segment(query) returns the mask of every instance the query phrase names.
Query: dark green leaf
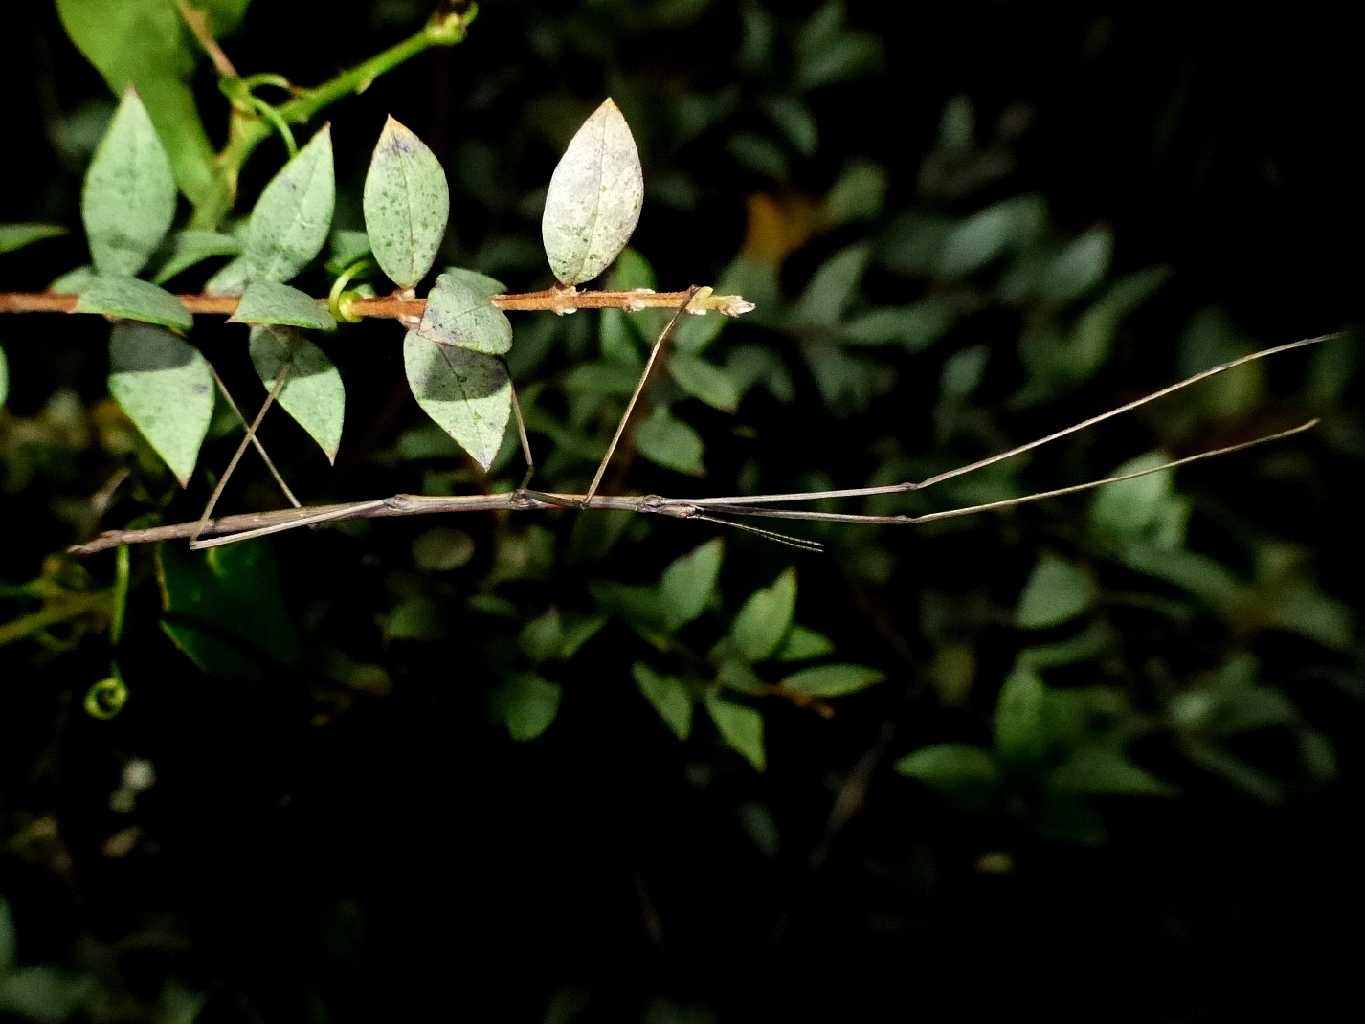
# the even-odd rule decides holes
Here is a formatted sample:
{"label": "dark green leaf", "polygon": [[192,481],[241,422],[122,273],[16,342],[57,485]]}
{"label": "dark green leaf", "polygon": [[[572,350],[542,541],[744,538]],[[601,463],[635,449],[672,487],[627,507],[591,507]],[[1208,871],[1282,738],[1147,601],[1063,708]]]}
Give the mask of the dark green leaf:
{"label": "dark green leaf", "polygon": [[843,315],[844,310],[855,294],[868,262],[870,251],[864,244],[848,248],[835,255],[820,267],[797,302],[792,313],[793,322],[800,325],[825,326],[836,324]]}
{"label": "dark green leaf", "polygon": [[842,696],[856,692],[883,680],[885,676],[879,669],[851,664],[830,664],[806,668],[784,678],[778,685],[783,690],[799,696],[813,698],[830,698]]}
{"label": "dark green leaf", "polygon": [[796,595],[796,575],[794,569],[786,569],[770,587],[758,590],[750,596],[732,624],[730,636],[739,652],[751,661],[762,661],[776,652],[792,625]]}
{"label": "dark green leaf", "polygon": [[795,661],[812,659],[832,653],[835,649],[834,645],[827,637],[798,625],[794,625],[773,656],[778,661]]}
{"label": "dark green leaf", "polygon": [[443,572],[460,568],[469,563],[476,551],[474,540],[464,531],[449,528],[436,528],[420,534],[413,543],[413,562],[424,571]]}
{"label": "dark green leaf", "polygon": [[899,773],[918,780],[938,792],[964,802],[980,802],[994,795],[1000,776],[992,753],[980,747],[960,744],[945,744],[924,747],[900,759],[895,766]]}
{"label": "dark green leaf", "polygon": [[519,643],[522,650],[531,661],[538,663],[554,658],[559,654],[563,639],[563,625],[558,611],[552,607],[542,615],[526,623],[519,634]]}
{"label": "dark green leaf", "polygon": [[670,628],[676,630],[697,618],[704,610],[714,592],[722,562],[724,547],[722,539],[716,538],[700,546],[674,562],[664,571],[660,583],[660,594],[667,612]]}
{"label": "dark green leaf", "polygon": [[68,234],[68,230],[63,226],[52,224],[28,223],[0,224],[0,254],[13,252],[39,241]]}
{"label": "dark green leaf", "polygon": [[692,476],[704,476],[702,438],[692,427],[672,416],[667,408],[661,405],[655,407],[650,416],[642,421],[636,429],[635,443],[640,453],[651,461],[666,468]]}
{"label": "dark green leaf", "polygon": [[562,694],[561,687],[536,675],[527,673],[514,676],[495,692],[493,699],[494,707],[512,739],[521,742],[533,740],[545,732],[557,716]]}
{"label": "dark green leaf", "polygon": [[242,244],[236,236],[214,232],[190,230],[174,233],[162,247],[161,260],[152,278],[154,283],[162,285],[194,266],[211,258],[238,255]]}
{"label": "dark green leaf", "polygon": [[740,399],[740,391],[726,371],[699,358],[682,352],[676,352],[668,360],[669,374],[684,392],[721,411],[733,412],[737,409]]}
{"label": "dark green leaf", "polygon": [[1085,611],[1094,599],[1094,589],[1090,577],[1081,569],[1052,555],[1045,555],[1035,567],[1020,597],[1016,614],[1016,623],[1022,628],[1031,629],[1048,628],[1065,622]]}
{"label": "dark green leaf", "polygon": [[691,692],[686,685],[675,677],[660,675],[643,662],[636,662],[633,667],[633,674],[640,691],[654,707],[662,719],[680,740],[685,740],[689,734],[692,720],[693,700]]}
{"label": "dark green leaf", "polygon": [[763,721],[759,711],[709,694],[705,700],[707,710],[727,745],[738,752],[758,771],[763,771],[766,764]]}
{"label": "dark green leaf", "polygon": [[1109,746],[1091,746],[1075,752],[1053,772],[1049,783],[1056,791],[1089,795],[1173,795],[1175,790],[1129,760],[1120,749]]}
{"label": "dark green leaf", "polygon": [[1003,760],[1016,763],[1036,763],[1045,753],[1048,743],[1046,715],[1047,692],[1041,680],[1032,670],[1016,669],[1006,680],[997,700],[995,715],[995,741],[997,753]]}

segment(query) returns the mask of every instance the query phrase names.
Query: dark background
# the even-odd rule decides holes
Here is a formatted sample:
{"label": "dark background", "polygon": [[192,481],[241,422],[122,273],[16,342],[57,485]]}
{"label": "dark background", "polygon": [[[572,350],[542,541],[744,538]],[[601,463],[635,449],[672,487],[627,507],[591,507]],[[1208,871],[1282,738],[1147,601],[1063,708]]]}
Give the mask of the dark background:
{"label": "dark background", "polygon": [[[172,985],[204,1021],[367,1020],[474,1013],[485,1019],[733,1020],[818,1010],[838,1019],[885,1019],[1006,1004],[1017,1012],[1163,1021],[1231,1020],[1283,1000],[1303,1019],[1328,1019],[1359,958],[1361,649],[1358,514],[1351,502],[1363,447],[1354,339],[1327,363],[1293,354],[1267,364],[1259,401],[1186,416],[1180,398],[1031,462],[1020,485],[1041,490],[1092,477],[1157,446],[1181,455],[1323,413],[1326,429],[1280,448],[1181,472],[1177,485],[1196,505],[1187,546],[1252,577],[1259,552],[1292,547],[1306,580],[1348,614],[1349,636],[1335,645],[1195,608],[1189,617],[1118,605],[1106,654],[1066,669],[1056,685],[1115,685],[1150,717],[1185,683],[1244,651],[1336,752],[1332,779],[1304,780],[1287,731],[1253,730],[1237,750],[1280,786],[1271,802],[1181,760],[1165,731],[1139,739],[1140,762],[1181,789],[1174,799],[1103,799],[1104,839],[1080,844],[1041,834],[1026,814],[970,814],[893,773],[894,759],[930,742],[988,742],[994,697],[1022,645],[1009,613],[1040,550],[1060,550],[1093,567],[1106,591],[1173,596],[1086,546],[1085,503],[1069,498],[939,532],[842,531],[820,559],[728,534],[724,609],[797,560],[799,620],[891,677],[826,720],[790,707],[767,714],[769,769],[759,775],[709,736],[678,745],[628,681],[641,644],[616,623],[559,674],[565,703],[543,739],[515,745],[484,711],[518,624],[490,625],[459,602],[486,583],[505,524],[462,522],[480,553],[455,583],[403,577],[420,521],[385,521],[362,532],[299,532],[272,545],[305,648],[384,666],[391,684],[372,694],[268,663],[252,681],[204,674],[164,640],[150,567],[137,575],[122,663],[133,697],[114,721],[90,719],[80,702],[109,659],[96,634],[61,652],[28,643],[0,648],[0,889],[13,909],[20,961],[95,992],[72,1019],[171,1020]],[[929,349],[880,354],[872,396],[858,408],[824,401],[777,319],[726,328],[725,342],[759,342],[783,353],[796,382],[795,402],[746,397],[738,436],[721,413],[698,407],[687,418],[707,440],[707,478],[696,482],[638,460],[618,488],[667,494],[861,484],[896,457],[940,469],[1051,430],[1212,363],[1189,340],[1192,321],[1213,315],[1246,349],[1352,326],[1357,318],[1362,227],[1356,42],[1334,5],[1228,9],[1215,5],[847,4],[848,27],[881,42],[878,66],[802,92],[793,82],[798,38],[814,4],[486,4],[463,46],[424,55],[333,109],[342,226],[359,227],[358,195],[373,138],[391,111],[438,151],[453,181],[450,262],[497,272],[516,290],[545,287],[544,265],[516,254],[487,267],[492,239],[539,246],[537,199],[571,126],[606,93],[616,95],[639,137],[646,175],[688,183],[686,204],[649,194],[636,238],[666,288],[713,281],[754,235],[750,196],[817,202],[851,159],[883,168],[887,193],[877,216],[815,232],[777,267],[789,300],[834,251],[885,234],[906,212],[960,218],[1014,194],[1045,197],[1055,238],[1111,230],[1115,277],[1160,263],[1171,277],[1118,336],[1095,374],[1032,403],[1014,402],[1027,375],[1014,345],[1044,311],[999,298],[998,283],[977,282],[981,306]],[[78,221],[82,113],[108,96],[44,2],[10,11],[0,81],[9,101],[1,220]],[[282,423],[263,435],[314,502],[419,489],[424,468],[382,456],[421,415],[404,397],[395,334],[370,323],[338,337],[350,411],[343,457],[331,472]],[[240,68],[315,83],[421,24],[425,3],[257,3],[227,49]],[[58,505],[93,492],[121,461],[93,443],[4,491],[0,582],[25,581],[78,533]],[[90,410],[104,397],[99,324],[32,316],[0,323],[11,366],[10,429],[69,387]],[[499,591],[532,617],[551,603],[586,608],[585,577],[640,581],[704,539],[653,523],[597,562],[574,561],[571,518],[546,517],[555,541],[552,569]],[[972,189],[925,182],[946,103],[969,99],[980,140],[1012,115],[1008,170]],[[818,146],[765,170],[735,155],[735,135],[773,134],[763,102],[799,94],[819,125]],[[3,287],[34,291],[84,259],[78,239],[4,258]],[[990,353],[971,417],[943,412],[939,377],[954,352],[976,344]],[[383,612],[414,586],[444,609],[444,638],[416,642],[385,635]],[[857,301],[902,306],[940,286],[873,261]],[[940,700],[930,666],[948,639],[973,652],[970,699]],[[251,383],[226,326],[201,325],[194,336],[236,389]],[[762,62],[743,64],[740,8],[770,13],[778,32]],[[157,780],[127,813],[109,807],[131,758],[154,763]],[[282,157],[273,140],[249,164],[242,195],[252,196]],[[574,364],[572,338],[517,382]],[[201,480],[164,513],[193,519],[208,488]],[[228,493],[235,509],[275,500],[256,480]],[[222,124],[222,103],[204,71],[201,105],[212,132]],[[715,99],[699,132],[681,130],[685,103]],[[153,506],[126,497],[105,521],[116,526]],[[592,465],[575,463],[547,483],[580,486]],[[132,849],[111,856],[108,839],[133,827]],[[107,582],[113,563],[104,555],[82,569]],[[210,443],[217,466],[236,436]]]}

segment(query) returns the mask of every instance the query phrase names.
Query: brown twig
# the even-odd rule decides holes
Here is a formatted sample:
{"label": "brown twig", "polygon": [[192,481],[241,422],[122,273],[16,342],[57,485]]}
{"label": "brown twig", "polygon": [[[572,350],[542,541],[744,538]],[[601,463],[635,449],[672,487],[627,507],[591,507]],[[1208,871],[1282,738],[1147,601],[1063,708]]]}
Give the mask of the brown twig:
{"label": "brown twig", "polygon": [[[552,289],[538,292],[493,295],[490,301],[501,310],[546,311],[563,314],[582,309],[613,308],[631,312],[647,309],[675,309],[688,299],[689,292],[613,291],[577,292],[572,289]],[[387,319],[422,318],[427,300],[389,296],[380,298],[347,300],[343,305],[343,313],[350,319]],[[76,313],[79,296],[46,293],[0,293],[0,314],[35,313]],[[736,318],[752,310],[753,304],[739,296],[717,296],[703,289],[688,306],[688,311],[700,315],[711,311]],[[233,316],[240,301],[238,297],[195,294],[184,294],[175,296],[191,314]]]}

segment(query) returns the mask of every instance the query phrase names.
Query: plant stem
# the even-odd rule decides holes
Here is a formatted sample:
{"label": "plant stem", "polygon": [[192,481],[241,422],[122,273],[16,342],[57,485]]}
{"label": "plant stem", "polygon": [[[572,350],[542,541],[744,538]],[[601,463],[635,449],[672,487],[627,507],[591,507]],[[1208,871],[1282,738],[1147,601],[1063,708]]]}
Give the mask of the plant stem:
{"label": "plant stem", "polygon": [[[434,16],[422,29],[384,51],[339,74],[316,88],[307,90],[276,108],[284,123],[303,124],[343,97],[363,91],[376,79],[429,49],[438,46],[453,46],[463,41],[467,28],[477,14],[477,5],[471,4],[464,13]],[[216,157],[222,187],[195,210],[192,227],[208,229],[216,228],[232,207],[241,170],[256,148],[272,135],[273,129],[266,119],[234,111],[229,128],[229,140]]]}
{"label": "plant stem", "polygon": [[[581,292],[552,289],[538,292],[493,295],[490,300],[496,307],[505,310],[569,313],[579,309],[614,308],[632,312],[648,308],[676,309],[690,297],[691,291],[660,292],[638,291],[597,291]],[[353,319],[373,318],[386,319],[421,318],[426,309],[426,299],[390,297],[348,300],[342,303],[346,314]],[[79,296],[48,293],[0,293],[0,313],[76,313]],[[688,313],[718,312],[728,316],[739,316],[752,310],[754,305],[741,297],[709,294],[709,289],[700,289],[688,306]],[[192,314],[232,316],[240,300],[237,296],[187,295],[176,296]],[[319,304],[325,305],[328,300],[318,299]]]}

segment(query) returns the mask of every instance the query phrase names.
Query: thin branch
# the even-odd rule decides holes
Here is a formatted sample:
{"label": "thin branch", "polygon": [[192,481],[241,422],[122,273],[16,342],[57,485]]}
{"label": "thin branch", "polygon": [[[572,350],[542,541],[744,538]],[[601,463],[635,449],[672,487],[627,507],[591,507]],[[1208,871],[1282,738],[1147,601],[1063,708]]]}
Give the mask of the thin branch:
{"label": "thin branch", "polygon": [[238,77],[235,67],[212,35],[208,13],[193,8],[187,0],[178,0],[178,8],[183,20],[210,59],[219,77],[232,78]]}
{"label": "thin branch", "polygon": [[591,501],[597,490],[629,422],[638,401],[646,386],[652,370],[680,319],[700,290],[694,286],[687,291],[673,315],[661,331],[650,353],[645,366],[618,424],[607,450],[597,468],[585,497],[585,504]]}
{"label": "thin branch", "polygon": [[1347,332],[1335,332],[1261,350],[1205,370],[1183,380],[1028,443],[922,480],[885,485],[827,491],[755,496],[738,496],[694,499],[697,505],[716,506],[812,501],[897,494],[921,490],[1012,458],[1054,441],[1080,432],[1104,421],[1196,384],[1221,373],[1273,355],[1341,338]]}
{"label": "thin branch", "polygon": [[[495,307],[505,310],[570,313],[580,309],[614,308],[630,312],[654,308],[676,309],[695,293],[696,297],[688,306],[687,312],[698,315],[714,312],[733,317],[741,316],[755,308],[752,303],[740,296],[711,294],[709,289],[668,292],[632,291],[578,291],[552,289],[527,293],[493,295],[490,300]],[[388,319],[421,318],[426,308],[426,299],[389,297],[349,300],[343,304],[343,311],[349,319]],[[0,314],[37,313],[76,313],[79,296],[48,293],[0,293]],[[233,317],[240,301],[239,297],[196,294],[175,296],[191,314]],[[327,299],[318,299],[319,305],[326,305]]]}

